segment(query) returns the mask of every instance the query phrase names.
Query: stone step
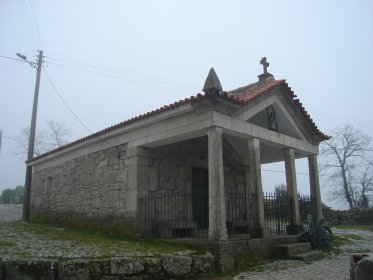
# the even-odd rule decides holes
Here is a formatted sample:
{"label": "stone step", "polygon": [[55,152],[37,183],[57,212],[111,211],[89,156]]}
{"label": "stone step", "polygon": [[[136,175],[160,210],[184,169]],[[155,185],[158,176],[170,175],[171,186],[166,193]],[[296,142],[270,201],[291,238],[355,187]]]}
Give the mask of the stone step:
{"label": "stone step", "polygon": [[314,250],[312,251],[311,251],[294,255],[289,257],[289,259],[304,261],[309,262],[307,261],[312,261],[317,260],[322,258],[323,252],[319,250]]}
{"label": "stone step", "polygon": [[311,251],[311,244],[308,242],[304,242],[302,243],[297,243],[287,244],[276,246],[274,248],[274,254],[279,257],[282,258],[286,258],[303,253]]}

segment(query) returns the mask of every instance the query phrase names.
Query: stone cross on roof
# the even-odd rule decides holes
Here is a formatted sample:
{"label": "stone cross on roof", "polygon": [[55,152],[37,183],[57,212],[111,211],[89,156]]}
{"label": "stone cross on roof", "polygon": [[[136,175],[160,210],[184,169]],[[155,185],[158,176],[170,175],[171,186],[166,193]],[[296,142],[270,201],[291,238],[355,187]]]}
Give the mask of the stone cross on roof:
{"label": "stone cross on roof", "polygon": [[203,92],[208,93],[218,93],[223,91],[221,84],[214,69],[212,68],[211,68],[207,77],[203,88]]}
{"label": "stone cross on roof", "polygon": [[264,65],[263,66],[263,72],[264,74],[268,73],[267,71],[267,67],[269,67],[269,62],[265,61],[268,59],[265,57],[264,57],[260,60],[260,64]]}

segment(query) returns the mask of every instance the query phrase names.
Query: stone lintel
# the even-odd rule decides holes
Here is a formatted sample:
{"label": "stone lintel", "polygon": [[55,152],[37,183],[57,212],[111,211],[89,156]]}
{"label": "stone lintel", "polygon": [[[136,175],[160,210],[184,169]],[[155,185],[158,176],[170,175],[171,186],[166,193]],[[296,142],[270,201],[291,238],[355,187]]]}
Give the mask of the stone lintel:
{"label": "stone lintel", "polygon": [[208,138],[208,168],[209,184],[208,188],[209,194],[209,220],[208,239],[215,241],[227,240],[226,215],[225,203],[224,180],[223,155],[222,136],[222,129],[217,127],[212,127],[207,130]]}
{"label": "stone lintel", "polygon": [[318,146],[311,144],[307,141],[298,139],[290,136],[273,131],[267,129],[253,124],[248,123],[244,121],[236,119],[221,113],[214,111],[213,114],[213,123],[217,126],[222,128],[226,130],[225,132],[239,137],[243,137],[247,138],[249,136],[274,143],[286,147],[294,148],[296,150],[301,151],[306,154],[318,154]]}

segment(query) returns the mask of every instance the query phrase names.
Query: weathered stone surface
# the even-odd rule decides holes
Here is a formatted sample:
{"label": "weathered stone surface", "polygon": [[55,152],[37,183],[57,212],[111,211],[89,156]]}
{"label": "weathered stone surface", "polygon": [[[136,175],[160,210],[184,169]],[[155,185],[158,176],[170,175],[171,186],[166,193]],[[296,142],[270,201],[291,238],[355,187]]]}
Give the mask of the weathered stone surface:
{"label": "weathered stone surface", "polygon": [[211,68],[205,82],[203,89],[204,92],[220,92],[223,90],[219,79],[214,69],[215,68]]}
{"label": "weathered stone surface", "polygon": [[214,258],[212,254],[208,253],[209,254],[201,255],[194,255],[192,256],[193,266],[194,270],[198,272],[203,273],[212,272],[214,268]]}
{"label": "weathered stone surface", "polygon": [[6,269],[6,273],[2,273],[0,268],[0,275],[5,277],[0,279],[25,280],[45,280],[49,279],[49,273],[50,261],[12,261],[7,263],[4,267]]}
{"label": "weathered stone surface", "polygon": [[70,260],[64,262],[58,263],[57,268],[58,279],[71,280],[90,280],[89,265],[87,261],[85,260]]}
{"label": "weathered stone surface", "polygon": [[118,275],[128,276],[138,274],[143,272],[144,271],[144,267],[143,263],[137,260],[131,258],[128,258],[124,259],[112,259],[110,263],[110,270],[111,274]]}
{"label": "weathered stone surface", "polygon": [[208,137],[208,185],[209,213],[209,219],[208,236],[209,240],[218,241],[228,239],[226,224],[225,192],[224,185],[224,176],[223,153],[222,133],[222,129],[217,127],[212,127],[207,131]]}
{"label": "weathered stone surface", "polygon": [[158,258],[146,258],[144,264],[146,274],[147,273],[158,273],[162,271],[161,260]]}
{"label": "weathered stone surface", "polygon": [[353,274],[353,278],[351,279],[358,280],[368,280],[372,279],[373,275],[373,254],[361,254],[361,260],[352,266]]}
{"label": "weathered stone surface", "polygon": [[179,277],[186,276],[191,270],[192,260],[190,257],[184,256],[174,256],[174,255],[166,258],[162,263],[162,267],[165,271],[168,277]]}
{"label": "weathered stone surface", "polygon": [[223,273],[224,273],[233,269],[234,267],[234,257],[229,254],[221,254],[218,258],[218,264],[219,270]]}
{"label": "weathered stone surface", "polygon": [[[105,275],[109,275],[110,273],[110,260],[94,260],[89,263],[89,269],[91,277],[94,278],[91,280],[96,279],[103,279],[104,274]],[[91,276],[96,276],[94,277]]]}

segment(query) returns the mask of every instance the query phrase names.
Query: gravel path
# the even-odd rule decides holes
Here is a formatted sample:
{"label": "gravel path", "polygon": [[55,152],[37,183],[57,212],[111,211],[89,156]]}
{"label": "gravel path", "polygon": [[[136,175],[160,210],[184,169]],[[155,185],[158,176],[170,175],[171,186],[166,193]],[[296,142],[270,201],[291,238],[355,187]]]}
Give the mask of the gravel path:
{"label": "gravel path", "polygon": [[334,235],[343,234],[347,236],[350,234],[361,237],[359,240],[354,239],[350,239],[352,243],[343,245],[342,248],[342,253],[337,256],[334,255],[309,264],[297,261],[278,261],[266,266],[266,271],[260,272],[243,272],[232,278],[235,280],[281,280],[294,279],[317,280],[322,279],[341,280],[350,279],[349,273],[350,263],[350,253],[359,252],[373,253],[373,232],[358,230],[343,230],[334,228],[333,231]]}
{"label": "gravel path", "polygon": [[[342,249],[342,253],[337,256],[333,255],[324,259],[310,263],[306,263],[298,261],[281,260],[265,265],[265,271],[261,272],[243,272],[233,277],[234,280],[270,280],[305,279],[316,280],[320,279],[341,280],[349,279],[350,253],[357,252],[373,252],[373,232],[357,230],[349,230],[333,229],[333,233],[337,235],[339,234],[360,236],[359,240],[351,238],[351,243],[343,245]],[[10,205],[0,204],[0,222],[9,221],[20,220],[22,216],[22,205]],[[42,241],[33,239],[29,237],[33,244],[29,244],[29,250],[33,251],[32,248],[34,244],[35,250],[33,253],[46,251],[39,248],[48,244],[52,247],[56,246],[55,242],[51,241],[51,243],[46,240]],[[69,246],[64,246],[69,252],[67,255],[76,253],[74,249],[78,249],[80,257],[84,251],[83,248],[73,248]],[[5,228],[0,229],[4,238],[6,232]],[[222,277],[221,279],[233,279],[230,277]],[[62,249],[59,253],[66,254]],[[23,250],[26,248],[16,248]],[[18,237],[14,236],[15,240]]]}
{"label": "gravel path", "polygon": [[6,222],[20,220],[22,217],[23,204],[0,204],[0,222]]}

